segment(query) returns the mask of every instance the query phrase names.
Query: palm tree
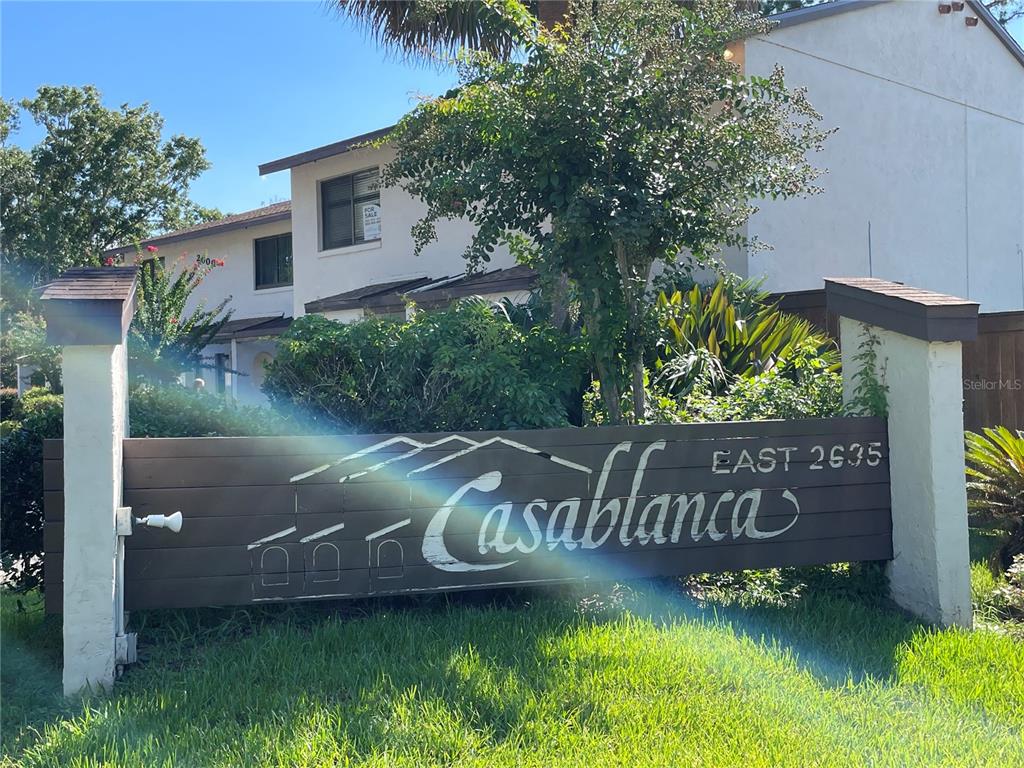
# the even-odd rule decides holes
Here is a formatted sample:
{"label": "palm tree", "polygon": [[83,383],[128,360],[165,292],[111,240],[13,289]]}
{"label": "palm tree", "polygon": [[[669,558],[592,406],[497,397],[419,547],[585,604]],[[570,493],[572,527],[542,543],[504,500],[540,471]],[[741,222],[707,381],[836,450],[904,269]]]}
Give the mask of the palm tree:
{"label": "palm tree", "polygon": [[[328,0],[342,15],[346,15],[368,30],[378,43],[401,50],[406,55],[428,57],[433,53],[452,54],[462,47],[484,51],[502,57],[508,56],[515,47],[516,36],[506,21],[480,0]],[[566,20],[570,3],[566,0],[520,0],[527,10],[547,29]],[[768,15],[828,1],[823,0],[736,0],[737,11]],[[1024,13],[1024,0],[985,0],[986,6],[999,11],[1001,24]],[[684,5],[695,0],[677,0]]]}
{"label": "palm tree", "polygon": [[[504,58],[515,48],[515,35],[506,22],[483,2],[472,0],[450,0],[446,2],[415,0],[334,0],[338,11],[367,28],[379,43],[397,48],[407,55],[428,55],[433,52],[452,54],[462,47],[485,51]],[[527,0],[523,5],[548,28],[565,18],[569,3],[563,0]]]}

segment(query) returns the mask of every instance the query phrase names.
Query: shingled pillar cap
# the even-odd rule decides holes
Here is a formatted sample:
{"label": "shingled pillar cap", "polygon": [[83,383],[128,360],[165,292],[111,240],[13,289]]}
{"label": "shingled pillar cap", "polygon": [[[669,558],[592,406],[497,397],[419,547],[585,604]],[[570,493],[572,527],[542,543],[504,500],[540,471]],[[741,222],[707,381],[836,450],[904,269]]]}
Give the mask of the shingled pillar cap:
{"label": "shingled pillar cap", "polygon": [[138,267],[123,267],[75,268],[68,270],[55,280],[45,286],[41,294],[47,325],[47,342],[56,345],[118,344],[122,342],[134,313],[138,279]]}
{"label": "shingled pillar cap", "polygon": [[825,278],[826,300],[828,311],[861,322],[912,337],[928,341],[974,341],[977,336],[979,304],[965,299],[876,278]]}

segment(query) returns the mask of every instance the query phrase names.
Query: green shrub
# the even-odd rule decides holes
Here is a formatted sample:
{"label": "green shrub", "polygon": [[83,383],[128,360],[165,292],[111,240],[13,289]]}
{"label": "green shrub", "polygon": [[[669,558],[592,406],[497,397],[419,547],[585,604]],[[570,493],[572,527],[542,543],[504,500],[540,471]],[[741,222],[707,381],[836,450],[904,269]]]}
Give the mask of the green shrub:
{"label": "green shrub", "polygon": [[[10,585],[18,589],[28,589],[41,584],[41,562],[43,522],[42,448],[44,439],[63,437],[63,398],[39,387],[26,392],[22,401],[24,416],[0,439],[0,472],[3,482],[0,488],[0,525],[3,531],[2,546],[3,567]],[[195,392],[177,386],[162,388],[141,384],[131,389],[129,400],[129,420],[132,437],[182,437],[260,435],[288,433],[298,428],[294,422],[265,408],[239,406],[217,395]]]}
{"label": "green shrub", "polygon": [[4,421],[13,420],[20,420],[22,411],[20,399],[16,388],[4,388],[0,390],[0,420]]}
{"label": "green shrub", "polygon": [[42,453],[43,439],[62,437],[63,429],[62,399],[60,395],[37,393],[23,401],[24,419],[9,433],[0,438],[0,474],[2,481],[0,488],[0,526],[3,532],[0,556],[7,583],[17,588],[27,589],[39,585],[42,579],[42,564],[39,556],[42,551],[43,512]]}
{"label": "green shrub", "polygon": [[34,413],[41,412],[52,412],[53,408],[62,408],[63,398],[62,394],[56,394],[41,385],[30,389],[25,392],[22,398],[22,407],[24,416]]}
{"label": "green shrub", "polygon": [[276,358],[268,367],[264,390],[277,408],[296,409],[327,429],[351,432],[400,432],[483,430],[566,426],[584,374],[582,355],[570,339],[544,323],[525,328],[510,322],[507,316],[481,301],[463,300],[442,311],[419,312],[407,323],[376,317],[345,325],[313,314],[297,319],[279,341]]}
{"label": "green shrub", "polygon": [[[830,369],[829,359],[816,358],[811,354],[797,358],[789,372],[778,368],[752,377],[735,379],[720,393],[708,378],[709,367],[705,368],[701,378],[696,380],[688,396],[674,397],[661,388],[657,379],[651,384],[648,377],[647,411],[640,423],[674,423],[811,418],[839,416],[843,414],[841,375]],[[607,416],[595,384],[585,397],[585,408],[589,423],[606,424]],[[627,393],[622,400],[623,413],[631,416],[632,402]]]}
{"label": "green shrub", "polygon": [[696,392],[686,399],[682,409],[687,421],[726,421],[812,418],[838,416],[842,414],[842,380],[840,374],[823,370],[814,375],[803,377],[795,381],[776,370],[750,378],[737,379],[724,393],[718,395]]}
{"label": "green shrub", "polygon": [[268,435],[294,433],[300,430],[296,423],[269,408],[239,405],[230,399],[212,393],[198,392],[177,386],[162,387],[140,383],[131,390],[129,420],[131,437],[186,437]]}
{"label": "green shrub", "polygon": [[1008,569],[1015,556],[1024,552],[1024,432],[1014,432],[1006,427],[984,428],[982,435],[969,431],[965,433],[967,472],[968,507],[977,515],[983,516],[1008,531],[1010,535],[1005,543],[993,556],[992,563],[998,570]]}
{"label": "green shrub", "polygon": [[881,342],[877,334],[866,324],[861,323],[861,336],[857,351],[853,356],[854,368],[851,397],[845,404],[844,410],[846,415],[886,417],[888,413],[888,386],[886,382],[887,360],[880,360],[878,349]]}
{"label": "green shrub", "polygon": [[996,588],[990,597],[990,605],[1000,618],[1018,621],[1024,621],[1024,554],[1017,554],[1010,565],[1006,570],[1006,581]]}

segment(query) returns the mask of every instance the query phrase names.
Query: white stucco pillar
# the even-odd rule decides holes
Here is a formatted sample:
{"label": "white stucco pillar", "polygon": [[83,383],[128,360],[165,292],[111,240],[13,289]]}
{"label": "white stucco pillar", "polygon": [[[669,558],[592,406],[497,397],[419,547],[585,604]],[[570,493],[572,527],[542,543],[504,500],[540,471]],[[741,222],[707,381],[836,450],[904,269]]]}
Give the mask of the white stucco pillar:
{"label": "white stucco pillar", "polygon": [[122,478],[122,439],[127,436],[124,397],[126,386],[126,362],[125,345],[66,346],[63,353],[64,409],[64,477],[65,501],[63,607],[64,668],[63,678],[64,694],[74,694],[87,686],[108,688],[113,684],[115,667],[116,599],[115,591],[117,538],[114,512],[121,504]]}
{"label": "white stucco pillar", "polygon": [[915,615],[936,625],[971,627],[972,619],[964,449],[961,341],[976,337],[978,304],[877,279],[862,278],[826,280],[829,310],[839,314],[843,365],[844,401],[851,401],[862,362],[855,359],[869,334],[877,340],[877,374],[887,388],[889,448],[894,557],[887,567],[892,600]]}
{"label": "white stucco pillar", "polygon": [[117,537],[115,515],[122,498],[122,439],[127,436],[127,366],[125,336],[134,308],[135,268],[72,269],[47,287],[43,294],[49,343],[63,345],[64,426],[63,687],[66,696],[88,689],[109,689],[114,681],[116,666],[115,639],[120,623],[117,589]]}

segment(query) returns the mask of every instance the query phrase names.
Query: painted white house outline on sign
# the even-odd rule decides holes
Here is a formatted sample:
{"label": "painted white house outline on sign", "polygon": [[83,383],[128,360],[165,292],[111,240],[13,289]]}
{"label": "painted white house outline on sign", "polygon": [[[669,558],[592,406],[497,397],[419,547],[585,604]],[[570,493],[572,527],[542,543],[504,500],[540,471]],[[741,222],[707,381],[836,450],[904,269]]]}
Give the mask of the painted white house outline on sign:
{"label": "painted white house outline on sign", "polygon": [[[299,484],[308,479],[345,465],[395,446],[408,446],[408,450],[341,476],[337,482],[342,483],[366,476],[418,455],[426,450],[449,446],[458,450],[403,473],[406,478],[413,478],[484,448],[504,446],[589,475],[594,474],[591,468],[508,438],[496,436],[480,441],[454,433],[434,441],[424,442],[405,436],[391,437],[289,478],[290,484]],[[400,579],[404,573],[405,554],[402,542],[389,535],[411,524],[410,517],[367,534],[364,538],[367,544],[367,566],[375,579]],[[297,524],[258,538],[246,546],[248,550],[264,550],[254,553],[260,574],[252,574],[265,586],[288,586],[288,574],[278,574],[268,583],[263,572],[266,553],[271,549],[282,551],[286,564],[290,557],[281,540],[291,536],[299,530]],[[345,522],[337,522],[299,538],[298,544],[314,546],[313,559],[315,563],[318,550],[328,547],[338,550],[336,545],[321,540],[345,528]],[[444,549],[443,541],[425,543],[428,550]],[[438,550],[431,559],[442,563],[450,557]],[[438,511],[445,520],[453,509]],[[436,528],[439,521],[435,513],[432,528]],[[445,571],[451,566],[439,565]]]}

